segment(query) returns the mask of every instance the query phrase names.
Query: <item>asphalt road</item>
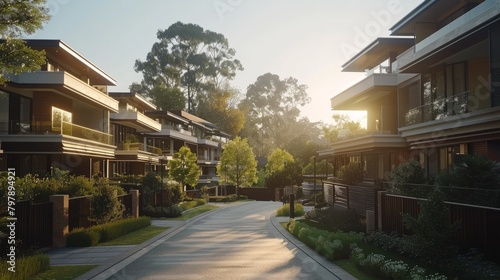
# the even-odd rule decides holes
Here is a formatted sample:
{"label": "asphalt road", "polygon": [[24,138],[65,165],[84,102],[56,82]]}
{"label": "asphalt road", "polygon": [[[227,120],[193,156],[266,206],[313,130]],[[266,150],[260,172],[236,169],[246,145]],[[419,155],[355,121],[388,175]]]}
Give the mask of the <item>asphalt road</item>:
{"label": "asphalt road", "polygon": [[249,202],[221,208],[172,232],[168,238],[160,239],[151,248],[144,248],[144,252],[138,252],[133,258],[121,263],[107,279],[341,279],[315,261],[312,257],[293,245],[278,231],[276,223],[271,223],[270,218],[274,217],[276,209],[282,205],[278,202]]}

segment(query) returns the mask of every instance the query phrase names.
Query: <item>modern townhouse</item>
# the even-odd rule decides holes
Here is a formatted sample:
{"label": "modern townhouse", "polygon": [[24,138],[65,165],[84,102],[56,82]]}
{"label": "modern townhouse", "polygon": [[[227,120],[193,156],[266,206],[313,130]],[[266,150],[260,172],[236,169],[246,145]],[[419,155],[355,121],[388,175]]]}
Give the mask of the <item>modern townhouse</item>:
{"label": "modern townhouse", "polygon": [[90,176],[97,175],[108,176],[109,160],[114,159],[116,147],[110,129],[110,114],[119,112],[119,102],[108,95],[106,87],[116,85],[115,80],[65,43],[59,40],[26,40],[27,44],[37,50],[46,50],[46,63],[37,71],[9,76],[10,82],[0,87],[0,138],[3,152],[0,163],[5,171],[7,167],[16,169],[16,175],[21,176],[30,173],[44,175],[50,172],[52,167],[68,170],[75,174]]}
{"label": "modern townhouse", "polygon": [[500,0],[473,1],[426,0],[392,27],[390,37],[377,39],[345,64],[343,71],[361,71],[368,69],[366,78],[331,99],[333,110],[366,110],[368,114],[368,134],[332,144],[332,153],[336,162],[359,161],[363,167],[365,178],[384,178],[384,173],[393,169],[400,161],[412,158],[419,160],[425,168],[428,176],[433,176],[446,169],[463,154],[482,154],[494,160],[500,160]]}
{"label": "modern townhouse", "polygon": [[332,144],[332,149],[325,152],[334,154],[334,166],[336,170],[350,162],[356,162],[360,164],[363,170],[363,180],[374,180],[383,179],[399,162],[402,157],[407,158],[408,146],[405,140],[398,132],[397,97],[397,87],[401,80],[416,76],[415,74],[398,74],[392,66],[397,56],[408,49],[413,43],[413,38],[379,38],[364,49],[343,65],[343,71],[350,72],[365,72],[367,77],[331,98],[331,105],[333,110],[363,110],[367,112],[367,121],[366,134],[360,135],[347,136]]}
{"label": "modern townhouse", "polygon": [[154,120],[144,114],[145,110],[156,110],[156,106],[140,95],[132,92],[112,92],[108,94],[119,102],[119,112],[110,114],[111,124],[111,130],[114,137],[114,145],[118,147],[115,152],[115,159],[111,161],[110,168],[110,176],[119,175],[142,175],[154,169],[160,162],[162,154],[161,146],[148,145],[146,140],[145,133],[156,132],[161,132],[161,124]]}
{"label": "modern townhouse", "polygon": [[398,84],[399,129],[401,136],[406,138],[412,152],[424,165],[429,176],[435,176],[440,170],[445,170],[462,154],[481,154],[495,160],[500,160],[500,2],[495,0],[477,1],[431,1],[427,0],[391,28],[392,35],[409,35],[415,38],[415,44],[397,58],[397,66],[399,73],[418,73],[417,77]]}
{"label": "modern townhouse", "polygon": [[172,155],[176,152],[183,146],[189,147],[193,153],[197,154],[197,164],[201,167],[202,173],[199,180],[199,184],[209,184],[216,176],[216,167],[222,153],[223,145],[230,139],[230,135],[222,131],[215,125],[207,121],[189,113],[182,111],[167,111],[155,110],[153,111],[145,111],[146,115],[162,124],[162,128],[160,132],[154,132],[146,133],[146,141],[147,145],[158,147],[162,149],[164,156]]}

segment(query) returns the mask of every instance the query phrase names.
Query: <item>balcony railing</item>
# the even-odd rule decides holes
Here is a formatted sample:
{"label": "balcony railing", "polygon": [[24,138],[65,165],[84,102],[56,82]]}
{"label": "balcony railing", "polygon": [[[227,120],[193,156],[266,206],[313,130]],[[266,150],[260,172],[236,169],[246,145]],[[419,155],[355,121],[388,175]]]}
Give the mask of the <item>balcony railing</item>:
{"label": "balcony railing", "polygon": [[112,145],[113,141],[113,135],[78,125],[62,121],[60,122],[60,126],[54,126],[54,122],[34,122],[13,120],[8,122],[0,122],[0,134],[12,134],[17,135],[21,134],[26,135],[46,135],[50,134],[52,135],[56,134],[76,137],[82,139],[94,141],[109,145]]}
{"label": "balcony railing", "polygon": [[162,155],[162,149],[153,146],[145,145],[142,143],[137,142],[133,142],[131,143],[122,143],[118,145],[118,150],[134,151],[135,150],[139,151],[143,151],[159,155]]}
{"label": "balcony railing", "polygon": [[452,116],[470,112],[472,107],[468,105],[471,101],[471,96],[472,91],[468,91],[466,92],[441,99],[435,100],[420,106],[411,109],[406,113],[404,117],[405,125],[410,125],[436,120],[443,119],[449,116]]}

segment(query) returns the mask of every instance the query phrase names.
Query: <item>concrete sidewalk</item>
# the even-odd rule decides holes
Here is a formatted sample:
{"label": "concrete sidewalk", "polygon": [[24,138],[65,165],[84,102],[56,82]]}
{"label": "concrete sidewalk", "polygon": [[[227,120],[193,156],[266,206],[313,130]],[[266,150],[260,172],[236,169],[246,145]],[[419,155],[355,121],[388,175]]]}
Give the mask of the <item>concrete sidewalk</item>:
{"label": "concrete sidewalk", "polygon": [[[66,265],[100,265],[111,259],[131,251],[134,251],[142,245],[120,245],[118,246],[104,246],[82,247],[74,247],[52,248],[47,252],[49,256],[51,265],[57,266]],[[170,227],[170,229],[158,236],[162,236],[178,227],[182,226],[186,221],[155,220],[152,220],[152,225],[162,227]]]}

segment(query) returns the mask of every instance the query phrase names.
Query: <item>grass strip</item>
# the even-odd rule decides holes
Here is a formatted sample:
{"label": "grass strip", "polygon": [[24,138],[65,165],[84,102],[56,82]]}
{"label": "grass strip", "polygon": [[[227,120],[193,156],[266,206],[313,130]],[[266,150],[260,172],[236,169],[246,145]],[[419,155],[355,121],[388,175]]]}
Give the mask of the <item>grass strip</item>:
{"label": "grass strip", "polygon": [[31,278],[33,280],[55,280],[53,279],[62,280],[67,280],[74,279],[80,275],[98,266],[96,265],[74,265],[70,266],[52,266],[48,269],[41,273]]}
{"label": "grass strip", "polygon": [[184,221],[192,218],[205,212],[206,212],[219,208],[218,206],[212,205],[204,205],[200,206],[184,211],[180,217],[172,218],[168,218],[168,220]]}
{"label": "grass strip", "polygon": [[97,245],[102,246],[127,245],[137,245],[163,232],[168,229],[168,227],[148,226],[149,227],[142,228],[120,237],[106,242],[100,243]]}

